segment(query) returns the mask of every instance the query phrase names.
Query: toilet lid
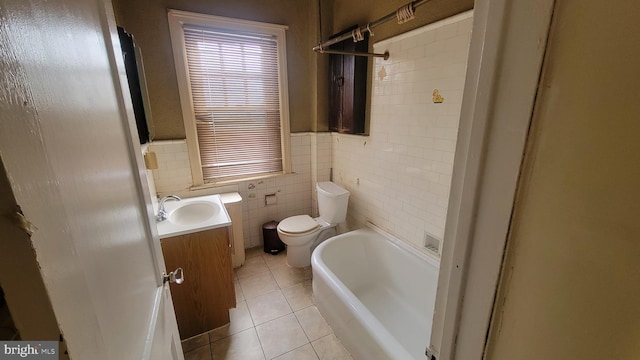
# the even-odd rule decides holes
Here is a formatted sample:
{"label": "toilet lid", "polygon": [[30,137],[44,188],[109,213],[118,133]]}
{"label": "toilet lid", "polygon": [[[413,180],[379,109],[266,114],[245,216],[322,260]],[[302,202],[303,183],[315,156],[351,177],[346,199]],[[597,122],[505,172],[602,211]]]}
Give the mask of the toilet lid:
{"label": "toilet lid", "polygon": [[279,227],[281,231],[289,233],[305,233],[320,227],[320,225],[308,215],[299,215],[284,219],[279,223]]}

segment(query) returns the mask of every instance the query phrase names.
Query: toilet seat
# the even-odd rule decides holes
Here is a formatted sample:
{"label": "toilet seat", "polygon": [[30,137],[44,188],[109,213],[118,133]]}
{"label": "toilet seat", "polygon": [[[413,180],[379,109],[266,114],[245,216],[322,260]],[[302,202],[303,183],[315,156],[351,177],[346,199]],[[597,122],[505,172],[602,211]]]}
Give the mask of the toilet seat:
{"label": "toilet seat", "polygon": [[281,232],[288,234],[292,236],[303,236],[316,231],[322,226],[315,220],[308,215],[299,215],[297,216],[293,216],[285,219],[279,223],[278,228]]}

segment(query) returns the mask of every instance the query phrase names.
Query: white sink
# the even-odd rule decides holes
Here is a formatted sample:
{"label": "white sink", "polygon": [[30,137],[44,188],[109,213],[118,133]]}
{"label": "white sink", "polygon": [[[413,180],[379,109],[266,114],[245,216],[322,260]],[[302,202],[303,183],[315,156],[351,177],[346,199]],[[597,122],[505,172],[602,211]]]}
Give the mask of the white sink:
{"label": "white sink", "polygon": [[201,223],[215,216],[220,210],[216,205],[209,202],[194,202],[180,206],[170,213],[167,220],[179,225],[193,225]]}
{"label": "white sink", "polygon": [[167,213],[167,219],[157,224],[158,231],[160,239],[206,230],[208,230],[231,225],[231,220],[218,194],[191,198],[184,198],[180,201],[169,200],[165,202],[165,210]]}

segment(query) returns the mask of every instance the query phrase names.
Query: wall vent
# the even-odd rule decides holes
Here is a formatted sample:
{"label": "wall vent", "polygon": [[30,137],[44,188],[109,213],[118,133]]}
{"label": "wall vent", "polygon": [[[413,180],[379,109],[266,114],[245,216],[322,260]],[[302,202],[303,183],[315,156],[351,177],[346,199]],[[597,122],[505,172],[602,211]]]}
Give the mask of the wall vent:
{"label": "wall vent", "polygon": [[440,257],[441,251],[441,239],[439,239],[433,235],[425,231],[424,234],[424,247],[429,251],[433,253],[437,256]]}

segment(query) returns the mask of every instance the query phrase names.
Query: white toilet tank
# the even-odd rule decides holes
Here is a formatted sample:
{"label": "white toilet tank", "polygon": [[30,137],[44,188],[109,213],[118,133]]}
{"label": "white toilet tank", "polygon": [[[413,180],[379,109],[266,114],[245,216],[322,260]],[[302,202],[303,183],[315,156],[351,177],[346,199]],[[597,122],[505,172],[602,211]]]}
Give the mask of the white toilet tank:
{"label": "white toilet tank", "polygon": [[318,182],[316,186],[319,214],[323,220],[332,225],[336,225],[345,221],[348,204],[349,192],[341,187],[332,182],[326,181],[328,182]]}

